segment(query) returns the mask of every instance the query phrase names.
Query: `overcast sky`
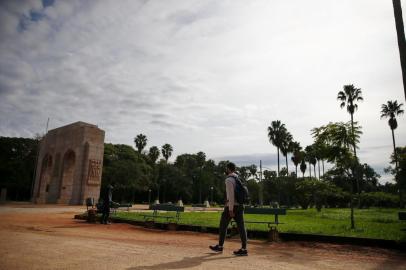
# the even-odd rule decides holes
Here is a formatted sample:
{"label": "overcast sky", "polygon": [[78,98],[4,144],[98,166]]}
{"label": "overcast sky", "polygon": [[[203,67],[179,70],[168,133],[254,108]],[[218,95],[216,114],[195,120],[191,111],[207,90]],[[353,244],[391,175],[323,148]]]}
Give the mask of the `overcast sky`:
{"label": "overcast sky", "polygon": [[[391,0],[353,0],[205,1],[201,0],[147,1],[124,0],[116,1],[14,1],[1,0],[0,6],[0,136],[14,136],[31,137],[36,133],[44,133],[48,116],[50,129],[78,121],[93,123],[106,131],[106,142],[132,144],[134,137],[141,132],[149,137],[147,147],[169,143],[174,147],[174,155],[204,151],[208,157],[217,160],[225,158],[249,165],[263,159],[266,166],[274,168],[277,150],[268,142],[267,129],[272,120],[281,120],[296,140],[305,146],[312,143],[311,129],[334,121],[348,121],[350,117],[345,109],[340,109],[337,94],[345,84],[352,84],[362,89],[364,99],[355,115],[363,129],[359,154],[361,161],[369,163],[380,173],[387,166],[392,148],[391,133],[386,120],[380,120],[380,106],[388,100],[397,100],[405,104],[392,4]],[[398,119],[399,126],[396,131],[397,145],[406,145],[406,115]]]}

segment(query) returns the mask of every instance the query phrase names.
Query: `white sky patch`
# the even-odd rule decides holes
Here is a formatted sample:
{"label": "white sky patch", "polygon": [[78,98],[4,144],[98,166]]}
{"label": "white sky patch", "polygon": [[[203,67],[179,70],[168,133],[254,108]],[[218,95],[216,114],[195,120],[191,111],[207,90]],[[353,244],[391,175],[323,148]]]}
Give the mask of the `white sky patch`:
{"label": "white sky patch", "polygon": [[[44,131],[46,121],[49,116],[51,129],[80,120],[98,125],[105,130],[107,142],[133,144],[133,138],[141,132],[148,136],[148,146],[170,143],[174,149],[174,155],[204,151],[208,158],[268,154],[276,159],[276,149],[269,144],[266,130],[272,120],[281,120],[303,147],[313,142],[309,130],[332,121],[348,121],[350,115],[340,108],[336,96],[345,84],[352,84],[362,89],[365,101],[360,106],[354,117],[363,127],[360,149],[361,162],[367,162],[380,172],[387,166],[392,147],[391,134],[386,120],[379,120],[380,105],[388,100],[397,100],[405,104],[392,6],[391,1],[371,0],[247,1],[55,1],[52,5],[44,7],[41,1],[10,1],[2,1],[0,8],[0,135],[29,137]],[[398,119],[399,126],[396,131],[397,145],[406,145],[406,122],[404,116]],[[33,12],[42,16],[34,21]]]}

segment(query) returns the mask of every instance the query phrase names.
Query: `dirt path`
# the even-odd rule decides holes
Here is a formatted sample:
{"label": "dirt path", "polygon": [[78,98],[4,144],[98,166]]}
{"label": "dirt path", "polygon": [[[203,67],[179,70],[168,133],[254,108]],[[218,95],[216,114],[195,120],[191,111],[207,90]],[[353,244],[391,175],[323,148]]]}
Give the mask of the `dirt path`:
{"label": "dirt path", "polygon": [[316,244],[306,243],[284,243],[270,244],[259,241],[249,241],[249,257],[235,257],[230,253],[239,247],[238,239],[227,240],[224,254],[214,254],[208,251],[208,245],[216,243],[216,235],[185,232],[171,232],[146,229],[124,224],[114,224],[110,225],[90,224],[73,219],[73,215],[84,211],[85,207],[57,206],[8,205],[0,207],[0,269],[130,269],[134,270],[149,269],[285,269],[293,270],[300,269],[388,269],[392,270],[406,269],[406,254],[382,249],[364,248],[347,245]]}

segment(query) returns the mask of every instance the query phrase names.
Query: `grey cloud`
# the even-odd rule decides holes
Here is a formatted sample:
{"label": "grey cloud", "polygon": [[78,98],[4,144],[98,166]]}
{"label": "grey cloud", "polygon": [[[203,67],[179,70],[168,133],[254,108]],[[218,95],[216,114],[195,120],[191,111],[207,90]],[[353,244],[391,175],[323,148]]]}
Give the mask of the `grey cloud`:
{"label": "grey cloud", "polygon": [[[106,139],[119,143],[131,143],[136,132],[144,132],[159,145],[165,140],[175,146],[175,151],[192,152],[203,150],[209,156],[220,156],[230,152],[229,157],[248,164],[262,157],[271,167],[275,166],[276,154],[255,156],[271,148],[265,133],[271,120],[281,119],[303,145],[311,143],[310,129],[332,121],[348,121],[348,115],[337,107],[336,95],[344,83],[353,82],[365,89],[365,101],[356,115],[364,129],[360,154],[368,163],[379,165],[387,161],[386,152],[373,146],[390,144],[389,130],[380,131],[381,121],[373,114],[362,114],[367,111],[378,110],[381,100],[405,98],[401,92],[401,80],[390,4],[379,1],[357,2],[345,0],[331,4],[321,1],[316,5],[327,14],[313,13],[314,3],[298,1],[283,4],[260,0],[255,2],[233,1],[113,1],[92,2],[74,0],[58,1],[44,9],[39,1],[2,1],[0,7],[0,134],[6,135],[30,136],[43,130],[49,116],[52,128],[80,120],[98,124],[106,130]],[[29,16],[30,9],[44,12],[44,17],[37,21],[32,21],[25,31],[18,33],[17,28],[22,15]],[[406,144],[405,128],[401,121],[396,132],[399,145]],[[346,36],[352,37],[352,44],[345,44]],[[326,16],[330,17],[324,25],[319,22]],[[364,30],[362,36],[351,28]]]}

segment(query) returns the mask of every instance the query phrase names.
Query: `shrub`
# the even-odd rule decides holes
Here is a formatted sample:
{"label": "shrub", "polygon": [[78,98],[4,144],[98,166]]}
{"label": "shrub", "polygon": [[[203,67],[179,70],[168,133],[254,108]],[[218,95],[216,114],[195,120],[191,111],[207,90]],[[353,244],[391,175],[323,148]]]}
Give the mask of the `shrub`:
{"label": "shrub", "polygon": [[399,200],[398,196],[392,194],[381,192],[374,192],[364,193],[365,192],[361,193],[361,206],[362,208],[375,207],[385,207],[390,208],[397,207],[399,204]]}

